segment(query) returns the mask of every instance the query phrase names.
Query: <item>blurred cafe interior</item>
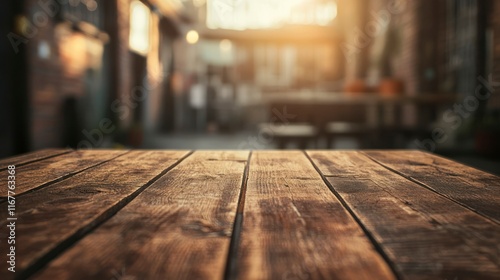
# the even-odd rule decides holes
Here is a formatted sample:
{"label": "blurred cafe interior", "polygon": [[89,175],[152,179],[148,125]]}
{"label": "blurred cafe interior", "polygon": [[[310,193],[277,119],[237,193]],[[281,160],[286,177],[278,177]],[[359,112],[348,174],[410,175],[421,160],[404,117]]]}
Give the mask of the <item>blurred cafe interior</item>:
{"label": "blurred cafe interior", "polygon": [[487,171],[500,175],[500,1],[488,0],[4,0],[0,12],[0,59],[0,158],[46,148],[109,149],[418,149],[446,156]]}

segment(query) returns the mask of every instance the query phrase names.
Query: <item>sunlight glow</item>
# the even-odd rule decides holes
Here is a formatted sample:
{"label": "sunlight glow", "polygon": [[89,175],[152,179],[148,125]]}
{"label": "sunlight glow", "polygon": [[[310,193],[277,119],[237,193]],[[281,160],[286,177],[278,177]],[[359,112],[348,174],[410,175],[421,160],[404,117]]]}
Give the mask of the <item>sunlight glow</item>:
{"label": "sunlight glow", "polygon": [[150,10],[146,5],[139,1],[132,1],[131,6],[130,32],[129,43],[130,49],[142,55],[146,55],[149,50],[150,44],[149,39],[150,41]]}
{"label": "sunlight glow", "polygon": [[252,29],[277,28],[287,24],[302,25],[328,25],[337,17],[337,3],[333,0],[328,1],[320,0],[207,0],[207,27],[214,29],[218,28],[239,30]]}
{"label": "sunlight glow", "polygon": [[227,39],[224,39],[220,41],[220,45],[219,46],[221,51],[225,53],[230,52],[232,49],[232,43],[231,41]]}

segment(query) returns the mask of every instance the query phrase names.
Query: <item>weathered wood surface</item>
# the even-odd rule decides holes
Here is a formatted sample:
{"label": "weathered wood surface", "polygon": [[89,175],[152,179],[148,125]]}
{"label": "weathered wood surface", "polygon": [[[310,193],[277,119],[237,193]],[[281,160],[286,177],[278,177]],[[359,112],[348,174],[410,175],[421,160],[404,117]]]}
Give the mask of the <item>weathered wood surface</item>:
{"label": "weathered wood surface", "polygon": [[47,149],[43,150],[37,151],[13,157],[11,157],[0,160],[0,170],[4,170],[10,165],[14,165],[19,166],[23,165],[43,159],[52,157],[63,154],[69,153],[74,150],[68,149],[63,150],[61,149]]}
{"label": "weathered wood surface", "polygon": [[[16,184],[15,197],[34,189],[41,188],[52,183],[65,179],[73,175],[103,163],[126,153],[128,151],[110,151],[88,150],[78,151],[34,162],[30,164],[16,167]],[[8,177],[4,176],[0,178],[0,186],[6,186]],[[0,194],[0,198],[8,197],[6,187]]]}
{"label": "weathered wood surface", "polygon": [[[154,151],[144,152],[134,151],[87,171],[73,176],[68,179],[24,195],[16,199],[16,216],[18,220],[16,227],[17,259],[16,268],[18,275],[29,274],[30,269],[35,269],[45,264],[47,258],[51,258],[94,227],[114,214],[136,193],[149,182],[159,176],[188,152],[181,151]],[[7,211],[0,211],[0,228],[6,228],[7,220]],[[0,279],[8,279],[10,272],[3,268],[0,272]],[[7,252],[7,244],[3,241],[0,245],[0,252]],[[6,254],[1,254],[0,260],[2,264],[6,264]],[[6,232],[2,230],[2,239],[6,236]]]}
{"label": "weathered wood surface", "polygon": [[364,154],[353,152],[336,152],[310,151],[308,153],[321,172],[326,178],[335,192],[340,196],[381,246],[401,274],[413,279],[498,279],[500,272],[499,253],[500,225],[460,205],[389,170],[369,159]]}
{"label": "weathered wood surface", "polygon": [[[416,151],[229,151],[119,151],[91,151],[47,150],[0,161],[4,167],[17,163],[16,181],[21,195],[16,198],[16,273],[7,272],[7,201],[0,202],[0,239],[0,279],[159,279],[499,279],[500,269],[499,177],[439,157]],[[7,171],[2,169],[0,181],[5,187]]]}
{"label": "weathered wood surface", "polygon": [[500,179],[496,176],[458,163],[432,154],[421,152],[394,151],[390,153],[378,151],[369,151],[364,153],[379,163],[395,171],[409,179],[419,183],[484,215],[500,223]]}
{"label": "weathered wood surface", "polygon": [[259,151],[252,155],[246,194],[239,260],[239,278],[245,279],[394,279],[392,272],[356,222],[326,186],[303,152]]}
{"label": "weathered wood surface", "polygon": [[[135,279],[153,279],[163,275],[168,279],[222,279],[227,257],[235,214],[243,178],[243,173],[249,152],[242,151],[234,152],[221,152],[201,151],[195,153],[149,187],[116,215],[48,266],[38,277],[42,279],[110,279],[114,277],[113,272],[122,273],[127,277]],[[86,252],[99,252],[99,254],[90,254]]]}

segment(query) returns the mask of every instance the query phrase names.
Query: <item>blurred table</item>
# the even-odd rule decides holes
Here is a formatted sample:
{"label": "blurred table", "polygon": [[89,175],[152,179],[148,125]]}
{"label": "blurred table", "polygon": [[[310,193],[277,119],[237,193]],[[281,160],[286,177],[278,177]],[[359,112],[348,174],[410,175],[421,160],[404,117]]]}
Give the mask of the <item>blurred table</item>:
{"label": "blurred table", "polygon": [[[345,136],[346,133],[342,130],[330,129],[339,125],[348,128],[347,136],[354,136],[363,148],[384,147],[390,147],[399,146],[394,141],[400,136],[409,139],[421,137],[429,137],[441,112],[445,109],[453,109],[453,103],[458,97],[454,94],[424,93],[414,96],[399,95],[387,96],[371,93],[365,93],[351,94],[339,92],[319,92],[306,91],[302,92],[280,92],[276,93],[270,92],[265,94],[251,106],[261,106],[266,108],[264,116],[260,123],[267,123],[271,122],[278,125],[287,125],[293,123],[307,124],[317,132],[312,138],[326,137],[328,148],[333,143],[329,140]],[[275,137],[282,146],[289,142],[296,142],[300,135],[283,137],[275,132]],[[284,120],[283,116],[290,116]]]}
{"label": "blurred table", "polygon": [[[65,279],[498,279],[500,272],[500,178],[434,155],[417,151],[165,151],[99,151],[45,150],[0,161],[2,193],[0,200],[1,252],[0,278]],[[15,246],[15,274],[8,271],[10,246]],[[15,180],[15,189],[7,193],[8,180]],[[13,232],[15,237],[15,245],[4,242]],[[13,221],[15,230],[7,228]]]}
{"label": "blurred table", "polygon": [[457,98],[457,94],[445,93],[422,93],[412,96],[402,94],[389,96],[376,93],[356,93],[334,92],[316,92],[312,91],[292,92],[269,92],[262,95],[259,102],[265,103],[269,103],[285,101],[304,103],[355,103],[359,102],[368,103],[389,103],[393,102],[402,103],[434,103],[453,102]]}
{"label": "blurred table", "polygon": [[418,114],[417,121],[421,123],[429,120],[429,111],[434,111],[443,106],[447,106],[451,107],[457,98],[457,94],[442,93],[423,93],[413,96],[401,95],[387,96],[371,93],[363,93],[351,94],[339,92],[292,92],[288,93],[270,93],[264,94],[258,102],[268,106],[275,107],[283,105],[302,106],[305,113],[307,111],[316,112],[318,107],[330,108],[331,113],[335,113],[336,109],[342,106],[346,107],[351,106],[364,106],[367,112],[367,121],[377,125],[383,125],[386,118],[391,122],[396,122],[401,120],[401,116],[404,106],[413,106],[417,107],[416,114]]}

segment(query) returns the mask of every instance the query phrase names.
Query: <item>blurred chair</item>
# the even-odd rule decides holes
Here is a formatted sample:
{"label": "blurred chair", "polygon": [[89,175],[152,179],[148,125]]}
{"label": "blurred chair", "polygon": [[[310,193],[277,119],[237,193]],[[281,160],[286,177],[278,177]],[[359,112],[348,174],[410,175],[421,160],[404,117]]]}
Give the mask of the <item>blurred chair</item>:
{"label": "blurred chair", "polygon": [[291,143],[296,144],[301,150],[315,146],[315,142],[318,137],[318,131],[314,123],[314,116],[313,112],[314,108],[307,104],[287,103],[272,103],[270,107],[270,122],[258,125],[261,132],[268,133],[277,144],[279,149],[286,149]]}
{"label": "blurred chair", "polygon": [[315,106],[316,122],[319,129],[326,139],[328,148],[334,147],[334,142],[341,137],[347,137],[355,139],[361,148],[370,147],[376,132],[375,126],[369,118],[369,104],[365,103],[340,103],[338,104],[318,104]]}

